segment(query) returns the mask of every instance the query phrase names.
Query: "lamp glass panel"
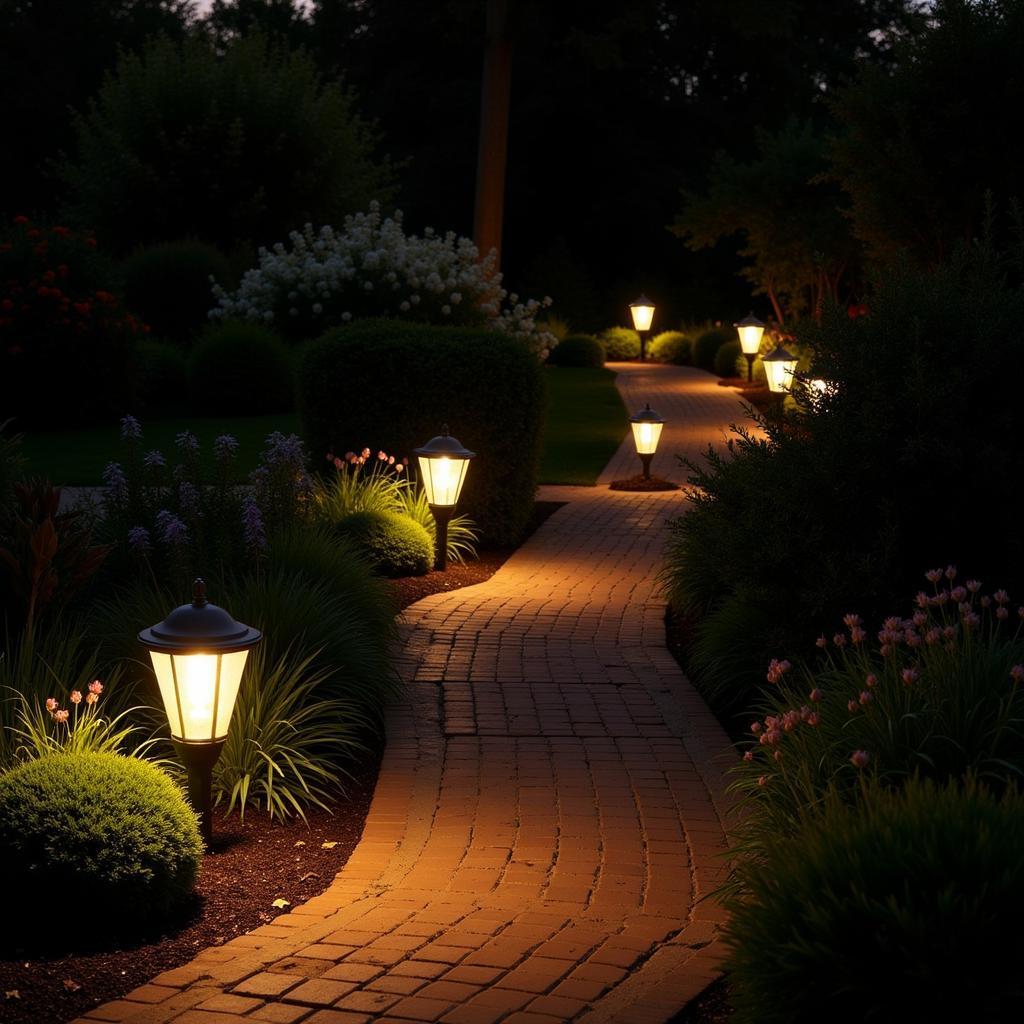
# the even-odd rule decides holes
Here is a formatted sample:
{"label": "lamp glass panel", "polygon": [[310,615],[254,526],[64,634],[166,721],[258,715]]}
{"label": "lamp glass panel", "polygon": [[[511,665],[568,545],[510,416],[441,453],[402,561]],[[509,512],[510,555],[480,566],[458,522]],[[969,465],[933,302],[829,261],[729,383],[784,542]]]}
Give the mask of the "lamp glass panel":
{"label": "lamp glass panel", "polygon": [[770,391],[775,393],[787,391],[791,388],[797,360],[765,360],[764,365],[766,376]]}
{"label": "lamp glass panel", "polygon": [[227,734],[248,651],[244,650],[222,654],[197,653],[169,655],[165,653],[149,651],[173,737],[188,741],[205,741],[223,739]]}
{"label": "lamp glass panel", "polygon": [[638,454],[654,454],[656,450],[664,424],[659,422],[633,422],[631,425]]}
{"label": "lamp glass panel", "polygon": [[649,331],[655,310],[654,305],[631,305],[630,308],[635,329],[639,332]]}
{"label": "lamp glass panel", "polygon": [[444,456],[435,458],[418,456],[420,475],[430,505],[455,507],[461,491],[470,460]]}
{"label": "lamp glass panel", "polygon": [[754,325],[747,325],[737,327],[741,348],[744,354],[756,354],[759,350],[764,330],[764,326]]}

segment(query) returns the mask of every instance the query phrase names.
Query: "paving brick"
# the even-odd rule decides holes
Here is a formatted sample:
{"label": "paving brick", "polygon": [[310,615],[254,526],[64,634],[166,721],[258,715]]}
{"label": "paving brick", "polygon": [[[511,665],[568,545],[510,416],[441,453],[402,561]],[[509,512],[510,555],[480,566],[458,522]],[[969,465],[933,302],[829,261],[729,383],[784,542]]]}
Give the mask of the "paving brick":
{"label": "paving brick", "polygon": [[288,991],[283,998],[290,1002],[295,1002],[318,1006],[328,1006],[352,992],[356,987],[356,983],[349,981],[343,981],[321,978],[310,980]]}

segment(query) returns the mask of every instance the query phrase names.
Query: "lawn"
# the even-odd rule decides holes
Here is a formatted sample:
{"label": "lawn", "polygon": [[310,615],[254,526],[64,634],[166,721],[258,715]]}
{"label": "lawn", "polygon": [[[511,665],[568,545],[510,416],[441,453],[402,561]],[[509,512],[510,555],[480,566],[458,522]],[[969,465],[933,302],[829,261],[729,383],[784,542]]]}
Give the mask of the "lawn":
{"label": "lawn", "polygon": [[[100,485],[104,467],[111,461],[116,461],[121,450],[117,423],[93,427],[25,435],[22,451],[27,461],[27,475],[44,477],[61,485]],[[267,434],[277,430],[287,433],[298,431],[297,415],[286,413],[249,417],[207,418],[184,416],[160,420],[142,421],[145,450],[157,449],[167,453],[173,451],[176,434],[188,430],[197,436],[205,452],[209,452],[212,441],[219,435],[232,434],[239,442],[239,468],[246,473],[255,468]]]}
{"label": "lawn", "polygon": [[611,370],[592,368],[550,368],[546,370],[548,378],[549,404],[544,448],[541,461],[539,483],[546,484],[594,485],[598,476],[617,449],[629,429],[625,408],[614,382],[615,375]]}
{"label": "lawn", "polygon": [[[625,411],[610,370],[583,368],[548,368],[549,404],[545,442],[540,471],[540,483],[592,485],[629,429]],[[99,485],[105,464],[118,458],[120,447],[116,423],[87,428],[25,435],[23,449],[30,475],[45,477],[62,485]],[[276,429],[286,433],[299,431],[297,415],[287,413],[252,417],[202,418],[187,415],[143,422],[145,448],[171,452],[176,435],[188,429],[196,435],[207,453],[214,438],[222,434],[232,434],[239,442],[239,467],[244,473],[254,468],[267,435]]]}

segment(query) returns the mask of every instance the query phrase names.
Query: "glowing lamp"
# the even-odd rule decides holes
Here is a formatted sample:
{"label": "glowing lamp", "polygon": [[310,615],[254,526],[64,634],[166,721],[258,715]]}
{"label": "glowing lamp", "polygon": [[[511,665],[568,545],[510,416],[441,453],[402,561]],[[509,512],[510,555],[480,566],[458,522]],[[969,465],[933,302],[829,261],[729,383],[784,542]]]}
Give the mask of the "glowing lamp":
{"label": "glowing lamp", "polygon": [[797,365],[798,359],[782,347],[780,342],[774,350],[763,358],[763,363],[769,388],[772,393],[783,393],[789,391],[792,386],[793,378]]}
{"label": "glowing lamp", "polygon": [[190,800],[202,819],[202,833],[208,845],[212,837],[211,792],[212,771],[226,739],[248,652],[261,640],[261,632],[236,621],[224,609],[208,602],[203,579],[195,579],[192,602],[174,609],[162,622],[139,633],[137,638],[148,649],[171,731],[172,743],[188,769]]}
{"label": "glowing lamp", "polygon": [[734,324],[737,330],[743,354],[748,362],[748,381],[752,381],[752,368],[762,340],[765,324],[754,316],[752,310],[744,319]]}
{"label": "glowing lamp", "polygon": [[635,330],[639,333],[641,344],[641,361],[645,360],[646,336],[650,329],[655,311],[655,305],[642,293],[629,307]]}
{"label": "glowing lamp", "polygon": [[665,420],[646,403],[644,409],[632,416],[630,420],[637,452],[641,459],[643,467],[643,479],[650,479],[650,465],[657,448]]}
{"label": "glowing lamp", "polygon": [[420,479],[436,524],[435,569],[445,571],[447,563],[447,530],[464,483],[470,461],[475,457],[475,453],[467,449],[456,439],[449,434],[447,423],[442,427],[442,433],[414,452],[418,460]]}

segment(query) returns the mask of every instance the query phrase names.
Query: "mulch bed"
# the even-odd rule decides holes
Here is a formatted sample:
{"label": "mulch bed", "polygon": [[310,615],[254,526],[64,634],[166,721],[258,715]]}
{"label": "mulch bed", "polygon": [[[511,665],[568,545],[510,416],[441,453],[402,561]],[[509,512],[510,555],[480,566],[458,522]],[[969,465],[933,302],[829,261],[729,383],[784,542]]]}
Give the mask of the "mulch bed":
{"label": "mulch bed", "polygon": [[670,481],[656,476],[646,478],[639,474],[630,478],[614,481],[609,484],[609,489],[618,491],[641,492],[649,492],[679,490],[678,486]]}
{"label": "mulch bed", "polygon": [[[315,808],[307,812],[307,821],[271,822],[264,813],[248,810],[243,823],[236,816],[214,815],[214,847],[204,857],[195,900],[181,917],[158,934],[150,934],[128,945],[109,942],[103,947],[18,948],[18,922],[8,919],[0,933],[0,1019],[6,1024],[60,1024],[100,1004],[118,998],[162,972],[188,962],[202,950],[248,932],[289,910],[271,905],[280,897],[294,907],[325,891],[360,839],[377,779],[378,757],[345,786],[347,798],[326,811]],[[488,580],[516,549],[512,547],[482,549],[478,560],[465,565],[451,564],[446,572],[390,581],[402,609],[429,594],[460,588]],[[524,540],[565,503],[537,501]],[[46,937],[55,944],[62,942],[58,923]],[[88,898],[76,892],[69,899]]]}

